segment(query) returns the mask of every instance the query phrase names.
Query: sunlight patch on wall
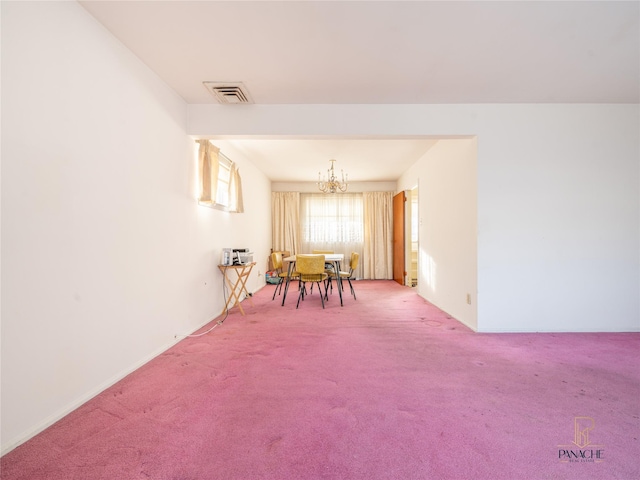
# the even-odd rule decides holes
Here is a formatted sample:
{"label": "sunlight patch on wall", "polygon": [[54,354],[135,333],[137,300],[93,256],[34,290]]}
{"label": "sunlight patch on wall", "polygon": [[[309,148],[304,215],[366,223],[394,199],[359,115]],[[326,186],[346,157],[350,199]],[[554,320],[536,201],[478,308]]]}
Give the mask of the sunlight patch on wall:
{"label": "sunlight patch on wall", "polygon": [[432,292],[436,292],[437,264],[432,257],[425,252],[421,250],[420,253],[420,280],[424,279],[425,284]]}

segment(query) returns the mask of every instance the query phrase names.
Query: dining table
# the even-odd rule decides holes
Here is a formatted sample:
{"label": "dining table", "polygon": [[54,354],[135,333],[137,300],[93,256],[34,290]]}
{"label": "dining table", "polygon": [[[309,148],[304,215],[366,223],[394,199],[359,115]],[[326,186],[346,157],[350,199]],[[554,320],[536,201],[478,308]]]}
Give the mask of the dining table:
{"label": "dining table", "polygon": [[[341,307],[343,306],[342,287],[342,280],[339,273],[341,270],[341,264],[344,259],[344,254],[322,254],[325,258],[325,263],[331,263],[335,266],[337,289],[339,293]],[[285,290],[282,301],[282,307],[284,304],[289,285],[290,279],[295,267],[296,255],[292,255],[287,257],[283,258],[283,262],[288,262],[288,274],[286,279]]]}

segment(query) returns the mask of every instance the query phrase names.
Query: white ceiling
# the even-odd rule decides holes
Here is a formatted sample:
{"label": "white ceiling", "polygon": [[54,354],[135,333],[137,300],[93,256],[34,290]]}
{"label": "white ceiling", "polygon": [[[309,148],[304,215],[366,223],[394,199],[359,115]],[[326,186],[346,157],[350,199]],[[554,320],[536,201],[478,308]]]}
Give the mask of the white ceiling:
{"label": "white ceiling", "polygon": [[243,139],[228,141],[241,151],[273,181],[284,182],[317,181],[319,172],[325,177],[330,164],[329,159],[336,159],[335,170],[338,178],[343,170],[349,182],[367,182],[394,181],[436,143],[436,139],[277,139],[270,140],[260,139]]}
{"label": "white ceiling", "polygon": [[[203,85],[204,81],[242,81],[257,104],[417,104],[444,103],[640,103],[640,1],[580,1],[279,1],[173,1],[81,1],[81,5],[157,74],[189,104],[218,103]],[[265,145],[254,139],[241,146],[272,180],[281,180],[287,165],[298,163],[300,158],[337,159],[354,180],[395,180],[400,166],[397,162],[392,174],[378,168],[389,160],[389,147],[403,152],[403,162],[408,166],[433,144],[433,140],[325,140],[268,141]],[[294,169],[287,176],[296,177]],[[302,175],[296,180],[310,180]]]}

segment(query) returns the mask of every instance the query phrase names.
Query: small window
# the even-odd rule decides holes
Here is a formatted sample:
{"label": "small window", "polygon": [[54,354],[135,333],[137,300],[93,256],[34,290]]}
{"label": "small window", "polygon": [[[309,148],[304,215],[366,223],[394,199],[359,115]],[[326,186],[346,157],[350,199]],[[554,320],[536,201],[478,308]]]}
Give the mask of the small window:
{"label": "small window", "polygon": [[238,168],[230,159],[221,153],[219,148],[212,144],[207,140],[196,140],[199,145],[197,162],[198,166],[199,183],[198,204],[234,213],[244,213],[244,208],[242,198],[241,180]]}
{"label": "small window", "polygon": [[216,198],[216,205],[225,209],[229,207],[230,203],[229,201],[231,161],[227,157],[220,153],[218,158],[219,162],[219,165]]}

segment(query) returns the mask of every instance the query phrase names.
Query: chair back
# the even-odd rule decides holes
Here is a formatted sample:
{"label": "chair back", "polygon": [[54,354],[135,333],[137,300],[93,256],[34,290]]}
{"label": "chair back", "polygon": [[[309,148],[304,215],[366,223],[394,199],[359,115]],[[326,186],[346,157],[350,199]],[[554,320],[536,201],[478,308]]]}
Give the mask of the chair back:
{"label": "chair back", "polygon": [[[329,274],[335,273],[334,272],[334,267],[332,263],[325,260],[325,272]],[[312,254],[326,254],[324,255],[330,254],[332,254],[336,253],[332,250],[314,250],[316,249],[312,250]]]}
{"label": "chair back", "polygon": [[283,266],[283,260],[282,253],[280,252],[274,252],[271,254],[271,258],[273,269],[279,272],[282,270]]}
{"label": "chair back", "polygon": [[359,253],[355,252],[352,252],[350,262],[350,268],[351,272],[355,271],[357,269],[359,262]]}
{"label": "chair back", "polygon": [[[323,275],[325,271],[325,256],[320,254],[298,254],[296,257],[296,272],[302,276],[315,275]],[[309,281],[315,281],[314,279]]]}

